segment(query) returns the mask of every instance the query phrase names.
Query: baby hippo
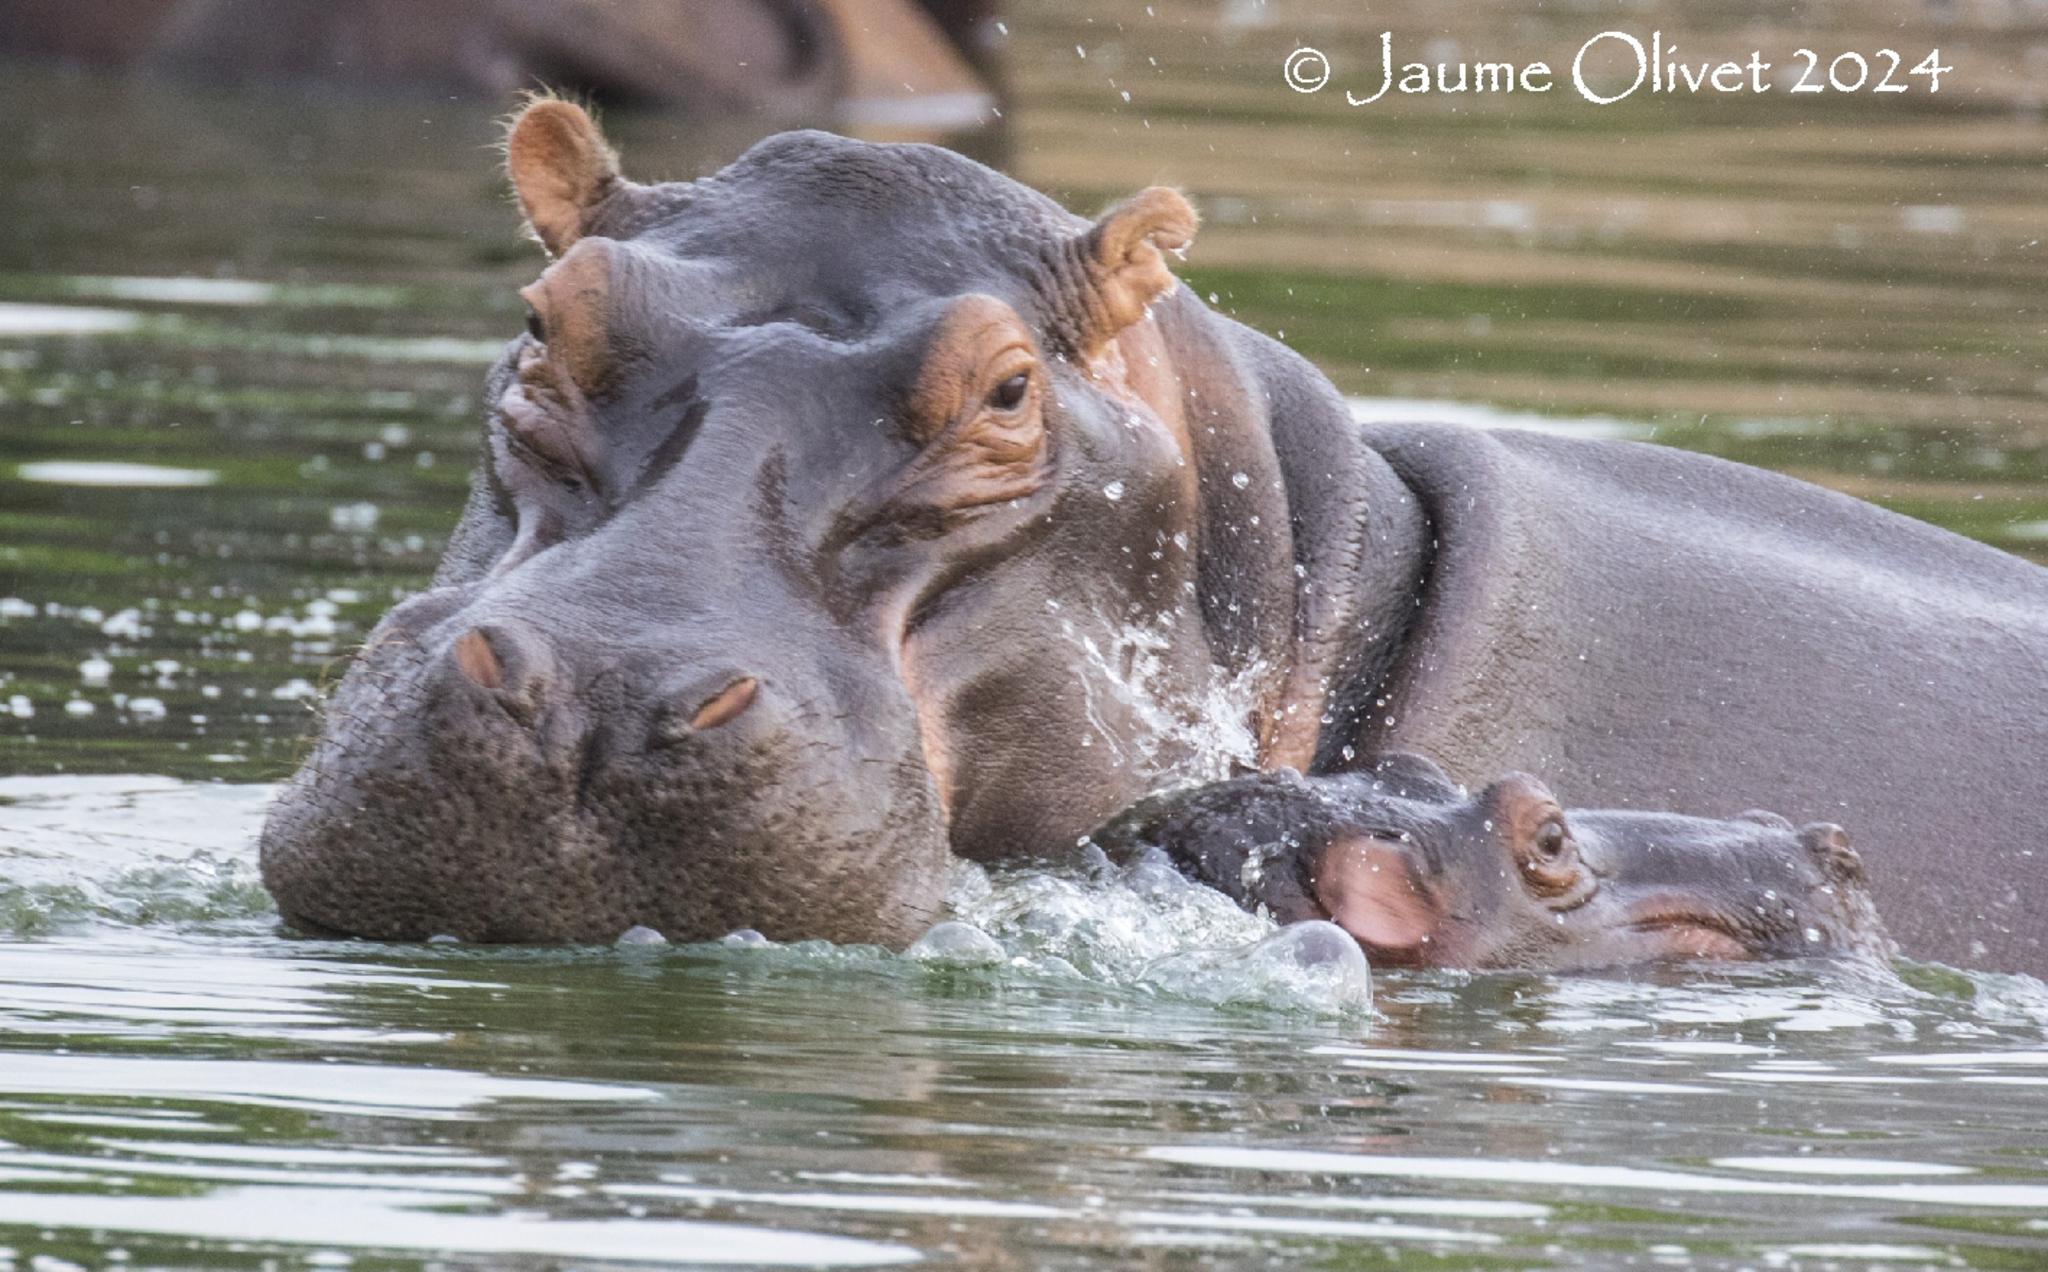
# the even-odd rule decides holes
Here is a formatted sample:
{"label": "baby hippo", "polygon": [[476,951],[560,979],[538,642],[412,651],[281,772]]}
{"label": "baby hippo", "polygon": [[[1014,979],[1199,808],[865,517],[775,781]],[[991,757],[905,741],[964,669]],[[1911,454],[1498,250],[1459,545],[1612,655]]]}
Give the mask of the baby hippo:
{"label": "baby hippo", "polygon": [[1687,959],[1767,959],[1849,954],[1888,958],[1893,951],[1865,891],[1861,861],[1842,828],[1821,822],[1798,828],[1775,814],[1748,811],[1728,821],[1639,811],[1565,811],[1540,780],[1512,773],[1471,797],[1422,756],[1392,755],[1369,771],[1308,779],[1290,770],[1243,777],[1145,800],[1092,836],[1113,857],[1163,850],[1184,875],[1225,892],[1250,910],[1263,907],[1280,923],[1329,918],[1350,933],[1376,965],[1573,970]]}

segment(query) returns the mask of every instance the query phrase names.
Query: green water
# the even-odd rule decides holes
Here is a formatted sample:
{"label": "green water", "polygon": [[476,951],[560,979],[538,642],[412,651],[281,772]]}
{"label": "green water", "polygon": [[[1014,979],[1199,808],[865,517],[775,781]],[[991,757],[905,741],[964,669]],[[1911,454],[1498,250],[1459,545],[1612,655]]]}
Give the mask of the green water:
{"label": "green water", "polygon": [[[876,951],[737,947],[516,951],[284,941],[255,879],[253,841],[266,794],[302,751],[318,695],[383,608],[425,580],[466,488],[484,362],[522,314],[515,292],[537,269],[493,174],[494,104],[236,94],[7,70],[0,91],[0,381],[0,1267],[575,1267],[713,1265],[2016,1268],[2048,1266],[2048,986],[1929,967],[1682,968],[1617,980],[1378,973],[1369,997],[1272,947],[1261,925],[1159,880],[959,879],[955,898],[1006,947],[1000,962],[905,959]],[[1077,3],[1014,14],[1013,169],[1084,210],[1154,179],[1186,185],[1208,220],[1186,272],[1192,287],[1314,356],[1369,415],[1415,411],[1667,441],[1793,471],[2029,555],[2048,551],[2048,373],[2042,366],[2046,128],[2027,94],[2031,27],[1887,4],[1790,28],[1738,6],[1708,23],[1745,39],[1950,40],[1975,91],[1896,109],[1773,100],[1694,111],[1416,103],[1368,117],[1279,83],[1278,60],[1299,40],[1358,59],[1382,26],[1474,43],[1437,9]],[[609,122],[636,173],[687,177],[743,147],[747,128],[621,114]],[[1597,20],[1537,9],[1483,20],[1543,48]]]}

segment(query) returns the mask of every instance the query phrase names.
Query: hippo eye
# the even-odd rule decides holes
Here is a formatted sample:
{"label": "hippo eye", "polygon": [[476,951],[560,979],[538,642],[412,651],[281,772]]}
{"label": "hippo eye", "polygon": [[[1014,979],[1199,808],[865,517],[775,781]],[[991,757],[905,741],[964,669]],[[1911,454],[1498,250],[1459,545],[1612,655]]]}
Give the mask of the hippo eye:
{"label": "hippo eye", "polygon": [[1030,378],[1028,373],[1019,373],[998,384],[989,396],[989,403],[1000,410],[1008,411],[1016,409],[1023,401],[1028,391]]}
{"label": "hippo eye", "polygon": [[1578,859],[1576,846],[1564,818],[1553,810],[1530,831],[1517,836],[1515,854],[1523,879],[1538,896],[1555,899],[1569,896],[1585,881],[1585,873]]}
{"label": "hippo eye", "polygon": [[533,307],[528,306],[525,313],[525,332],[536,341],[545,343],[546,339],[544,323],[538,312]]}

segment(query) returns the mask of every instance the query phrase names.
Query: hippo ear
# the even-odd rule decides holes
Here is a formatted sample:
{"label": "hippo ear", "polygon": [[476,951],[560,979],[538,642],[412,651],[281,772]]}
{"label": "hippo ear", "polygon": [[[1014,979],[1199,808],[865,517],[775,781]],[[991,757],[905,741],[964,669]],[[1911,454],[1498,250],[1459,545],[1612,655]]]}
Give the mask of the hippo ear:
{"label": "hippo ear", "polygon": [[1435,902],[1416,881],[1411,868],[1412,852],[1406,845],[1369,835],[1338,839],[1325,849],[1313,872],[1312,883],[1317,902],[1331,919],[1362,944],[1371,960],[1392,965],[1421,966],[1443,959],[1444,951],[1432,948],[1441,932],[1444,918]]}
{"label": "hippo ear", "polygon": [[579,105],[556,98],[540,98],[530,103],[516,118],[507,137],[507,169],[520,204],[535,234],[551,256],[558,256],[583,236],[589,212],[621,182],[615,157],[593,120]]}
{"label": "hippo ear", "polygon": [[1079,344],[1083,355],[1091,356],[1144,315],[1149,305],[1177,283],[1163,253],[1182,250],[1192,242],[1198,217],[1184,196],[1170,188],[1154,186],[1140,192],[1105,213],[1082,237],[1082,254],[1091,302],[1081,324]]}
{"label": "hippo ear", "polygon": [[1865,875],[1861,856],[1852,845],[1848,834],[1841,826],[1831,823],[1813,823],[1798,829],[1799,840],[1831,883],[1847,886],[1859,885],[1864,881]]}

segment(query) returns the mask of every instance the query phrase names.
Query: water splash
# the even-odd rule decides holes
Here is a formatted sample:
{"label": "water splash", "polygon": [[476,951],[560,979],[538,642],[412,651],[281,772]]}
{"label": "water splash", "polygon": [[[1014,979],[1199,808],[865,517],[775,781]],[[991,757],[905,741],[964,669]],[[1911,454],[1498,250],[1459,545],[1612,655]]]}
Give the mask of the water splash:
{"label": "water splash", "polygon": [[1156,773],[1153,790],[1220,779],[1256,766],[1259,746],[1251,723],[1260,687],[1272,668],[1256,660],[1233,675],[1209,667],[1191,687],[1181,687],[1174,655],[1174,634],[1168,625],[1110,625],[1113,634],[1106,644],[1068,618],[1061,620],[1061,633],[1081,653],[1080,676],[1091,732],[1078,741],[1083,747],[1106,746],[1113,767],[1136,767]]}
{"label": "water splash", "polygon": [[147,777],[43,777],[0,780],[0,938],[32,938],[92,925],[120,928],[189,927],[268,919],[276,913],[256,870],[254,844],[271,788],[264,786],[201,785]]}
{"label": "water splash", "polygon": [[1085,877],[1036,870],[989,874],[969,864],[957,868],[949,901],[959,920],[940,925],[911,949],[912,957],[935,957],[923,947],[968,951],[981,964],[1007,958],[1014,966],[1136,991],[1215,1004],[1334,1014],[1369,1011],[1371,1003],[1370,971],[1354,940],[1329,923],[1304,923],[1278,929],[1269,919],[1244,912],[1220,893],[1185,879],[1162,860],[1144,860],[1123,869],[1100,860]]}

